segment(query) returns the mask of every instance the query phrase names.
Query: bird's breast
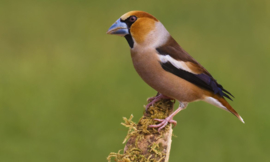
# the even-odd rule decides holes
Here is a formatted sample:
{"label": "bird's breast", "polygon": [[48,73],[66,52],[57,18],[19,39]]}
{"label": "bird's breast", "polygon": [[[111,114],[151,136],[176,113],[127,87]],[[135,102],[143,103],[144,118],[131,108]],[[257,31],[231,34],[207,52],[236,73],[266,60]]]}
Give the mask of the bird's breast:
{"label": "bird's breast", "polygon": [[134,67],[143,80],[147,83],[152,86],[155,82],[153,81],[159,79],[161,70],[162,70],[161,66],[159,65],[159,61],[157,56],[154,51],[150,50],[143,50],[141,51],[131,51],[131,54]]}
{"label": "bird's breast", "polygon": [[147,50],[140,50],[142,51],[135,50],[131,50],[131,54],[134,67],[140,76],[146,83],[159,92],[163,94],[172,98],[174,98],[180,101],[190,102],[201,99],[203,95],[201,89],[189,82],[164,70],[160,64],[160,62],[156,50],[152,50],[151,49]]}

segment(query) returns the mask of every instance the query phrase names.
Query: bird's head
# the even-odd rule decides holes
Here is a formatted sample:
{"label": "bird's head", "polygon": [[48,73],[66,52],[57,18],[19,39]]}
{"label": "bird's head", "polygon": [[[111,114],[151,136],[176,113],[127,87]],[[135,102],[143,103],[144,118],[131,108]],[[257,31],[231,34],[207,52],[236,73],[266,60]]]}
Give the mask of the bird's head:
{"label": "bird's head", "polygon": [[148,13],[141,11],[130,11],[121,16],[109,29],[106,34],[109,34],[123,36],[126,38],[131,48],[133,48],[135,44],[136,45],[147,45],[147,46],[151,45],[155,46],[166,40],[166,39],[169,35],[169,34],[163,25],[153,16]]}

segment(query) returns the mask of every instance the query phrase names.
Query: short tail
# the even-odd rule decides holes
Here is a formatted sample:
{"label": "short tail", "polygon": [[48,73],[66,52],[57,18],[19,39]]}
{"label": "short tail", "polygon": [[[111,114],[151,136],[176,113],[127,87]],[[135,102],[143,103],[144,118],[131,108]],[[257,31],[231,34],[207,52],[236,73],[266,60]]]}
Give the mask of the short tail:
{"label": "short tail", "polygon": [[245,123],[243,119],[230,105],[224,98],[216,95],[212,97],[206,96],[208,97],[205,97],[204,101],[216,106],[225,110],[232,113],[233,114],[243,123]]}

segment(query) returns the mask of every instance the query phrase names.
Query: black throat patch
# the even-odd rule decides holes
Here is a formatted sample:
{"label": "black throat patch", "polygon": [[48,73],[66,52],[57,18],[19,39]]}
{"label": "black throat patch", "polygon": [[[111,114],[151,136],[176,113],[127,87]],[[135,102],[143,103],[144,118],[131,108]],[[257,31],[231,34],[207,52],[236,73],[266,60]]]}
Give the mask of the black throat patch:
{"label": "black throat patch", "polygon": [[131,36],[131,34],[127,34],[129,35],[125,35],[125,37],[131,49],[132,47],[133,49],[134,43],[134,42]]}

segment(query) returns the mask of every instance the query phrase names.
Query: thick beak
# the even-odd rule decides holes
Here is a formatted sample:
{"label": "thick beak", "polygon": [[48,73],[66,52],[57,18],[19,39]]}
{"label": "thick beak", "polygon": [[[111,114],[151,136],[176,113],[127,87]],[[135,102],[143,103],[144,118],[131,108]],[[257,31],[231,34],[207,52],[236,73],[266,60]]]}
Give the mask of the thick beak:
{"label": "thick beak", "polygon": [[117,35],[121,36],[125,36],[125,35],[129,34],[129,31],[127,26],[126,23],[120,21],[120,19],[119,19],[108,29],[107,34]]}

